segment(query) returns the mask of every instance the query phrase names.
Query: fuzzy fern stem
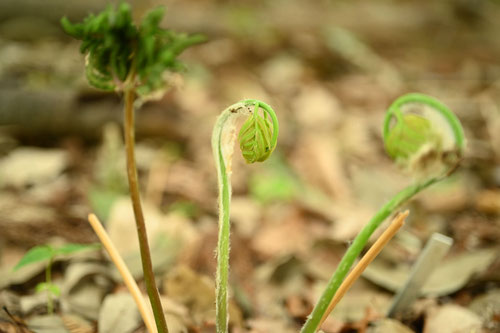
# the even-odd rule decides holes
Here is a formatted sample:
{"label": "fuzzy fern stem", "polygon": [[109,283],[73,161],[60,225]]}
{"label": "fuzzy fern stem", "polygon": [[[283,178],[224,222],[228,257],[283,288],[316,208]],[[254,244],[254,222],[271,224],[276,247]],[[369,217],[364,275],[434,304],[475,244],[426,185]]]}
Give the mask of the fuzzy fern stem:
{"label": "fuzzy fern stem", "polygon": [[[216,333],[226,333],[228,329],[228,291],[227,287],[228,283],[230,239],[230,220],[231,182],[230,178],[231,172],[231,161],[236,140],[236,120],[241,116],[257,115],[260,107],[265,111],[265,117],[270,116],[272,124],[272,132],[270,126],[260,126],[262,122],[256,122],[247,126],[253,126],[254,131],[251,143],[246,141],[245,146],[250,151],[243,151],[244,154],[252,151],[257,157],[251,161],[264,161],[274,149],[276,145],[278,133],[278,121],[273,109],[268,105],[260,101],[248,99],[234,104],[224,110],[218,118],[212,134],[212,147],[218,176],[219,198],[219,228],[217,250],[216,293]],[[269,141],[264,140],[263,137],[270,137]]]}

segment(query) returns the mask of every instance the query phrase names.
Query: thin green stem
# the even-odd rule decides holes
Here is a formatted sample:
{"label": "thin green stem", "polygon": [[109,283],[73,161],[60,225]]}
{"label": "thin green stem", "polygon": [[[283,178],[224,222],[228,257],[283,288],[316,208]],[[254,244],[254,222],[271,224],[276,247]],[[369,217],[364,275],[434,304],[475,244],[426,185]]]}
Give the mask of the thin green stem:
{"label": "thin green stem", "polygon": [[147,236],[145,222],[141,204],[134,148],[135,142],[134,117],[134,110],[135,92],[134,88],[128,88],[125,90],[124,123],[124,130],[127,166],[127,173],[131,197],[139,241],[141,258],[146,288],[151,304],[157,328],[159,333],[168,333],[168,330],[154,275],[150,251]]}
{"label": "thin green stem", "polygon": [[[47,294],[47,309],[48,315],[53,315],[54,311],[54,305],[52,295],[52,291],[47,288],[46,292]],[[53,260],[53,258],[50,258],[45,271],[46,286],[48,286],[52,285],[51,275],[51,271]]]}
{"label": "thin green stem", "polygon": [[313,333],[317,331],[319,324],[333,297],[352,266],[354,262],[361,252],[373,233],[387,217],[388,217],[401,205],[407,201],[419,192],[443,178],[434,178],[422,183],[409,186],[398,193],[379,210],[365,226],[356,237],[351,245],[346,252],[333,275],[329,281],[327,286],[309,317],[303,327],[300,333]]}
{"label": "thin green stem", "polygon": [[257,106],[254,112],[257,112],[260,106],[270,116],[273,124],[273,134],[271,140],[271,151],[276,146],[278,131],[278,123],[276,115],[270,106],[262,102],[255,100],[245,100],[232,105],[223,111],[216,121],[212,135],[212,148],[216,165],[219,189],[219,226],[217,250],[216,293],[216,329],[217,333],[226,333],[228,329],[228,311],[227,307],[228,293],[227,287],[228,283],[229,267],[230,237],[230,219],[231,181],[230,177],[231,171],[231,160],[236,139],[236,119],[243,115],[248,115],[252,112],[246,107],[254,105]]}

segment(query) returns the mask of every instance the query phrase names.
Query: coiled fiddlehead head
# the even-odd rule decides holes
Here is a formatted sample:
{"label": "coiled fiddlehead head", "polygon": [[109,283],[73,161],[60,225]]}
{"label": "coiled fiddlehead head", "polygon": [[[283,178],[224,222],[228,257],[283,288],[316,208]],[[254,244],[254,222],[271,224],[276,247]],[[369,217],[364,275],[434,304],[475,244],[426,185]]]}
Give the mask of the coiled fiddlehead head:
{"label": "coiled fiddlehead head", "polygon": [[[230,175],[231,171],[231,163],[234,145],[237,138],[236,131],[236,119],[241,116],[250,116],[243,125],[238,136],[243,157],[248,163],[261,162],[267,159],[276,147],[279,128],[277,117],[273,109],[267,104],[257,100],[249,99],[232,105],[222,112],[215,125],[212,136],[212,147],[218,176],[219,194],[219,229],[217,249],[216,296],[216,321],[217,333],[226,333],[228,325],[227,301],[228,295],[227,286],[228,282],[229,260],[230,211],[231,189]],[[262,108],[264,115],[259,115]]]}
{"label": "coiled fiddlehead head", "polygon": [[274,126],[267,117],[269,115],[265,112],[263,117],[259,113],[260,107],[268,107],[267,111],[275,117],[271,109],[263,103],[256,101],[254,110],[252,114],[245,122],[242,126],[239,133],[238,138],[239,143],[242,154],[247,163],[262,162],[266,160],[271,155],[276,145],[278,132],[277,123],[273,118]]}
{"label": "coiled fiddlehead head", "polygon": [[[429,96],[417,93],[411,93],[400,97],[393,102],[385,115],[383,131],[384,143],[387,152],[397,163],[406,167],[415,172],[428,171],[438,165],[442,167],[438,171],[453,169],[461,159],[465,150],[465,141],[463,129],[457,117],[444,104]],[[419,104],[425,107],[419,115],[413,112],[403,112],[404,108]],[[391,125],[394,119],[396,124]]]}

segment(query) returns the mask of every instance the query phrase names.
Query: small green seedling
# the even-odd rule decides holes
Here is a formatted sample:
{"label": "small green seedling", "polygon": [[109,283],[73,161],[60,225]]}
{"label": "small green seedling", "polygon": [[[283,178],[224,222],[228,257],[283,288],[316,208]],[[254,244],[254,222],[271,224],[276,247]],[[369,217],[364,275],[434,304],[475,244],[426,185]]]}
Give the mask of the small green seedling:
{"label": "small green seedling", "polygon": [[165,10],[161,7],[150,11],[139,25],[134,24],[130,6],[123,2],[115,9],[111,6],[97,15],[89,15],[82,23],[72,24],[64,17],[61,22],[64,29],[71,36],[82,41],[80,51],[86,55],[85,73],[90,84],[99,89],[123,93],[124,105],[124,130],[128,180],[138,235],[146,289],[151,303],[156,324],[159,333],[164,333],[168,331],[152,267],[151,257],[140,198],[137,171],[135,160],[135,120],[134,105],[137,100],[142,101],[150,98],[162,96],[169,85],[168,73],[185,68],[177,58],[186,48],[205,40],[204,36],[179,34],[159,27]]}
{"label": "small green seedling", "polygon": [[90,250],[99,248],[100,244],[74,244],[70,243],[57,248],[55,248],[49,245],[42,245],[33,247],[25,254],[14,268],[13,270],[15,271],[29,264],[46,261],[47,265],[45,271],[45,282],[39,283],[36,287],[36,292],[47,292],[47,308],[48,314],[52,315],[54,310],[53,296],[58,297],[60,294],[60,290],[58,286],[52,283],[51,273],[52,265],[56,256],[67,255],[86,250]]}
{"label": "small green seedling", "polygon": [[[228,312],[227,303],[228,293],[227,289],[229,265],[230,233],[230,220],[231,182],[230,177],[232,170],[231,164],[234,146],[236,139],[236,119],[241,116],[249,116],[242,126],[238,136],[239,145],[243,156],[247,163],[262,162],[268,158],[276,147],[279,128],[277,117],[273,109],[268,105],[260,101],[249,99],[234,104],[224,110],[218,118],[213,130],[212,139],[212,148],[218,176],[219,198],[219,228],[217,249],[216,294],[216,327],[217,333],[226,333],[228,329]],[[259,114],[262,108],[263,115]]]}
{"label": "small green seedling", "polygon": [[[413,183],[398,193],[381,208],[365,226],[356,237],[348,249],[328,283],[326,288],[308,318],[300,333],[316,333],[331,301],[356,259],[364,248],[370,237],[386,218],[393,214],[398,207],[405,203],[422,190],[448,177],[456,168],[460,162],[465,149],[465,139],[462,127],[456,116],[443,104],[431,97],[421,94],[413,93],[399,97],[388,109],[384,120],[383,135],[385,147],[391,158],[415,175]],[[424,106],[423,112],[419,113],[412,112],[410,107],[419,104]]]}

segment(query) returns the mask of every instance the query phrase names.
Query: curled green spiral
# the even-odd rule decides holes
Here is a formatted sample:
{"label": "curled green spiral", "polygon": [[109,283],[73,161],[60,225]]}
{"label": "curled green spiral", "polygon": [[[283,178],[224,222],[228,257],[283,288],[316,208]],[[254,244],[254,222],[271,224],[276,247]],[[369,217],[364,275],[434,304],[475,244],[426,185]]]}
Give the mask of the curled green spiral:
{"label": "curled green spiral", "polygon": [[259,101],[255,101],[253,114],[245,121],[240,130],[238,138],[242,154],[247,163],[263,162],[270,156],[276,146],[278,132],[278,128],[275,121],[273,125],[269,119],[268,120],[266,112],[263,117],[258,113],[261,105],[265,111],[265,104]]}
{"label": "curled green spiral", "polygon": [[[439,101],[429,96],[418,93],[411,93],[402,96],[395,100],[389,108],[385,116],[383,130],[384,144],[389,155],[395,160],[406,161],[419,152],[421,148],[427,145],[439,153],[443,153],[441,144],[442,138],[439,130],[427,118],[414,114],[403,114],[401,108],[407,104],[416,103],[425,105],[430,107],[442,116],[452,131],[454,138],[454,147],[451,148],[459,157],[463,155],[465,148],[465,142],[463,129],[461,123],[452,111]],[[397,119],[395,125],[391,127],[391,122],[393,118]]]}

